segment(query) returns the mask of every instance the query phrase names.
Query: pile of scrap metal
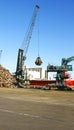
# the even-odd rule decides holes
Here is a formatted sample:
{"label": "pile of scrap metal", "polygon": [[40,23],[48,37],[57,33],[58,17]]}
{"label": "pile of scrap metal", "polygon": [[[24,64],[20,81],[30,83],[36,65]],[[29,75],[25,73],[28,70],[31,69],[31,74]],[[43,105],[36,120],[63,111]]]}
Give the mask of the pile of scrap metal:
{"label": "pile of scrap metal", "polygon": [[15,78],[13,76],[9,71],[10,70],[8,70],[1,65],[0,66],[0,87],[11,88],[15,88],[17,86],[14,84],[17,84],[17,82]]}

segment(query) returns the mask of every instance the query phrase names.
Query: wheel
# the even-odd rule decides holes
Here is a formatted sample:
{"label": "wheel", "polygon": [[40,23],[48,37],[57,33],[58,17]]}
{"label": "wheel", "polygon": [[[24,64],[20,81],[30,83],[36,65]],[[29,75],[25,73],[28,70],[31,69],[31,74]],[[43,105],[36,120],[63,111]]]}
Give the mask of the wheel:
{"label": "wheel", "polygon": [[67,88],[68,91],[72,91],[72,88],[71,87],[67,87]]}

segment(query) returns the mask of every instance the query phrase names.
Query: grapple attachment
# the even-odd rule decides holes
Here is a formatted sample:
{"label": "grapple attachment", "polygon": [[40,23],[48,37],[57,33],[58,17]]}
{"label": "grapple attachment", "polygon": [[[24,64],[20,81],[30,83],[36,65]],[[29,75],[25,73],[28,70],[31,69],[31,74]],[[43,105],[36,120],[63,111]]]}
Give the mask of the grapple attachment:
{"label": "grapple attachment", "polygon": [[35,63],[35,64],[39,66],[43,63],[40,57],[37,57]]}

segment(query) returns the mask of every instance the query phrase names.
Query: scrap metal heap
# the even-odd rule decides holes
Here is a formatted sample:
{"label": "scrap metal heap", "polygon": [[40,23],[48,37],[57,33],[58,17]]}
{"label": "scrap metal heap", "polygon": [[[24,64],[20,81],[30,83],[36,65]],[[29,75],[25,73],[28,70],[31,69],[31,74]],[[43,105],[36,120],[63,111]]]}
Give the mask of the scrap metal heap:
{"label": "scrap metal heap", "polygon": [[16,86],[15,85],[17,82],[15,78],[13,76],[9,71],[10,70],[8,70],[1,65],[0,66],[0,87],[11,88],[15,88]]}

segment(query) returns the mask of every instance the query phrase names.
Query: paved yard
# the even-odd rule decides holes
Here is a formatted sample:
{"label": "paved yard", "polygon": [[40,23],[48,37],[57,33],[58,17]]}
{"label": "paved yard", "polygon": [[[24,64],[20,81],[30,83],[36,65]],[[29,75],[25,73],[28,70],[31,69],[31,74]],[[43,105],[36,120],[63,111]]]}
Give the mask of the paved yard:
{"label": "paved yard", "polygon": [[54,90],[48,91],[32,89],[18,89],[0,88],[0,130],[74,130],[74,91],[68,92],[70,91],[58,91]]}

